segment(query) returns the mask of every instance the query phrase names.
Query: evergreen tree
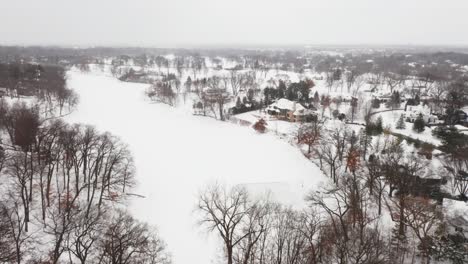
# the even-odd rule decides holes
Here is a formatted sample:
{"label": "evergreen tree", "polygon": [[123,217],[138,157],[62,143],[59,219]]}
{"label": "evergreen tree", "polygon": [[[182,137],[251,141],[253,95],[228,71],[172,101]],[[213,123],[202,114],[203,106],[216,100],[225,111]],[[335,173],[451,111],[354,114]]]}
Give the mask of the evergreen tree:
{"label": "evergreen tree", "polygon": [[342,74],[342,70],[339,68],[338,68],[334,70],[333,75],[333,80],[337,81],[341,80]]}
{"label": "evergreen tree", "polygon": [[292,101],[296,101],[297,99],[297,95],[293,89],[292,85],[291,85],[287,88],[286,92],[286,96],[285,96],[288,100]]}
{"label": "evergreen tree", "polygon": [[254,98],[254,93],[253,89],[248,89],[247,94],[247,98],[250,103],[252,103]]}
{"label": "evergreen tree", "polygon": [[370,147],[371,149],[372,137],[372,136],[367,134],[365,130],[365,129],[362,128],[359,133],[360,147],[363,157],[364,160],[366,160],[367,153],[369,149]]}
{"label": "evergreen tree", "polygon": [[192,81],[190,76],[188,76],[184,85],[185,86],[185,90],[186,92],[190,92],[191,91]]}
{"label": "evergreen tree", "polygon": [[406,125],[403,115],[400,115],[400,117],[397,122],[396,127],[396,129],[405,129],[406,127]]}
{"label": "evergreen tree", "polygon": [[446,152],[457,157],[467,157],[468,147],[468,136],[460,132],[453,126],[447,127],[438,127],[432,131],[432,134],[438,138],[442,141],[441,149]]}
{"label": "evergreen tree", "polygon": [[339,113],[340,115],[339,110],[336,109],[332,111],[332,115],[334,119],[338,118]]}
{"label": "evergreen tree", "polygon": [[320,99],[318,92],[316,91],[314,94],[314,100],[313,98],[314,103],[317,103],[315,104],[319,103]]}
{"label": "evergreen tree", "polygon": [[419,94],[416,94],[415,99],[414,97],[415,105],[419,105],[421,100],[420,101],[420,97]]}
{"label": "evergreen tree", "polygon": [[280,80],[278,86],[278,98],[283,98],[285,97],[286,85],[284,82],[285,81]]}
{"label": "evergreen tree", "polygon": [[425,129],[425,122],[421,113],[416,119],[413,125],[413,130],[419,133],[423,132]]}
{"label": "evergreen tree", "polygon": [[381,116],[379,116],[377,120],[374,122],[369,121],[366,125],[365,129],[365,133],[370,136],[374,135],[378,135],[382,133],[383,131],[383,121]]}
{"label": "evergreen tree", "polygon": [[372,100],[372,107],[375,108],[380,108],[380,100],[377,98],[376,98]]}
{"label": "evergreen tree", "polygon": [[392,95],[389,102],[388,103],[388,108],[389,106],[392,110],[396,108],[399,108],[401,103],[401,97],[399,92],[398,91],[394,91],[392,94]]}
{"label": "evergreen tree", "polygon": [[379,116],[375,124],[375,133],[377,134],[381,134],[383,131],[383,121],[381,116]]}
{"label": "evergreen tree", "polygon": [[238,97],[237,96],[236,103],[236,108],[240,108],[242,103],[241,102],[240,98]]}
{"label": "evergreen tree", "polygon": [[270,102],[271,98],[271,94],[270,92],[271,88],[267,87],[263,90],[264,95],[264,99],[267,104]]}

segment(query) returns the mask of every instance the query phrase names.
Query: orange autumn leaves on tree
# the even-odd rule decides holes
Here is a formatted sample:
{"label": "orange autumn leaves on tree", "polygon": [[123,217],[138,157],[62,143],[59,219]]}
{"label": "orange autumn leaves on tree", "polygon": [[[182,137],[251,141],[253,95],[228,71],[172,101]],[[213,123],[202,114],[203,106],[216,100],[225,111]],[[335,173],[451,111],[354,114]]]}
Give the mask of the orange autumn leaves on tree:
{"label": "orange autumn leaves on tree", "polygon": [[349,171],[354,172],[358,169],[359,165],[360,155],[359,151],[355,150],[351,150],[353,151],[350,151],[347,157],[347,167],[351,170]]}
{"label": "orange autumn leaves on tree", "polygon": [[267,122],[262,118],[256,122],[253,126],[253,127],[256,131],[260,133],[264,133],[266,132]]}
{"label": "orange autumn leaves on tree", "polygon": [[314,123],[302,125],[299,129],[298,132],[298,143],[304,144],[308,146],[308,152],[306,153],[310,154],[311,152],[312,146],[316,144],[320,138],[321,137],[322,127],[322,123],[316,122],[312,122]]}

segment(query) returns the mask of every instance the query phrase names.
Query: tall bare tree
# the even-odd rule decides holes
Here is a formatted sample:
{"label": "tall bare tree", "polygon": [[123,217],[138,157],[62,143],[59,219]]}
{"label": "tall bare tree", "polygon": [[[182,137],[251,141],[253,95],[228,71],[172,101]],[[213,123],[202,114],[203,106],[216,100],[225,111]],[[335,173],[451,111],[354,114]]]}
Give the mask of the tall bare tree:
{"label": "tall bare tree", "polygon": [[207,228],[209,232],[216,231],[224,242],[227,263],[232,264],[234,251],[237,246],[246,238],[252,235],[253,230],[242,234],[243,223],[248,217],[252,210],[246,189],[239,187],[234,187],[231,189],[216,184],[207,187],[205,191],[200,194],[197,210],[200,215],[200,219],[199,224]]}

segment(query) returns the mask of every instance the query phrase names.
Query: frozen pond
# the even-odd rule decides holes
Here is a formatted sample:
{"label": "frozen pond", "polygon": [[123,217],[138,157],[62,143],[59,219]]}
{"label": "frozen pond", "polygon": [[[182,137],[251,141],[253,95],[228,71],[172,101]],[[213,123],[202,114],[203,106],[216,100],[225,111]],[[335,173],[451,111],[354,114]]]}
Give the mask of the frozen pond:
{"label": "frozen pond", "polygon": [[250,128],[237,126],[227,122],[220,122],[213,119],[193,116],[182,109],[175,109],[165,105],[151,103],[145,99],[144,91],[147,86],[143,84],[123,83],[112,77],[94,73],[87,74],[71,71],[68,75],[69,87],[73,88],[80,96],[80,102],[75,112],[66,119],[71,121],[95,125],[99,130],[112,132],[129,145],[135,160],[138,185],[133,191],[146,197],[130,201],[130,209],[137,218],[157,226],[162,237],[166,242],[176,264],[202,263],[217,263],[216,258],[222,256],[222,248],[198,226],[193,212],[197,201],[197,195],[201,188],[208,183],[216,181],[228,184],[247,184],[249,188],[258,191],[271,190],[278,200],[295,205],[301,205],[304,194],[323,177],[318,168],[303,157],[297,149],[271,135],[260,135]]}

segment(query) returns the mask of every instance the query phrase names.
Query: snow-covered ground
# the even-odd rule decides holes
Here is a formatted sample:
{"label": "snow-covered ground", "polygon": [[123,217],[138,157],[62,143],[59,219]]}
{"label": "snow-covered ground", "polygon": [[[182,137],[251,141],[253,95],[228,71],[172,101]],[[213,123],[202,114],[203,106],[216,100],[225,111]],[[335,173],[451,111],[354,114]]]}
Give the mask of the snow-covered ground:
{"label": "snow-covered ground", "polygon": [[424,131],[420,133],[415,132],[413,129],[413,123],[405,122],[405,129],[396,129],[396,124],[400,116],[405,111],[399,110],[384,112],[375,116],[381,116],[383,121],[383,126],[390,128],[393,132],[401,134],[405,136],[411,137],[411,138],[420,140],[420,141],[429,143],[437,146],[441,145],[441,141],[437,138],[432,135],[433,128],[425,127]]}
{"label": "snow-covered ground", "polygon": [[259,135],[252,128],[239,126],[228,122],[220,122],[213,119],[193,116],[181,109],[175,109],[165,105],[151,103],[145,99],[144,92],[147,85],[121,82],[114,78],[102,74],[71,71],[68,74],[68,85],[80,95],[80,102],[76,111],[66,118],[70,121],[94,125],[100,130],[112,132],[128,144],[135,158],[138,185],[134,191],[146,198],[136,198],[130,202],[130,209],[136,217],[158,227],[160,233],[167,243],[176,264],[185,263],[216,263],[218,257],[222,255],[221,249],[213,236],[207,236],[205,231],[197,226],[194,210],[197,202],[197,194],[207,184],[215,181],[229,185],[245,184],[250,191],[259,192],[270,191],[275,200],[299,207],[304,205],[303,197],[306,193],[326,180],[318,168],[305,158],[298,149],[270,134]]}
{"label": "snow-covered ground", "polygon": [[250,124],[255,124],[258,120],[263,119],[267,122],[267,131],[280,135],[292,137],[296,136],[298,128],[301,124],[282,120],[278,120],[277,118],[266,113],[265,112],[256,110],[257,111],[252,111],[236,115],[231,119],[235,121],[240,120],[245,121]]}

